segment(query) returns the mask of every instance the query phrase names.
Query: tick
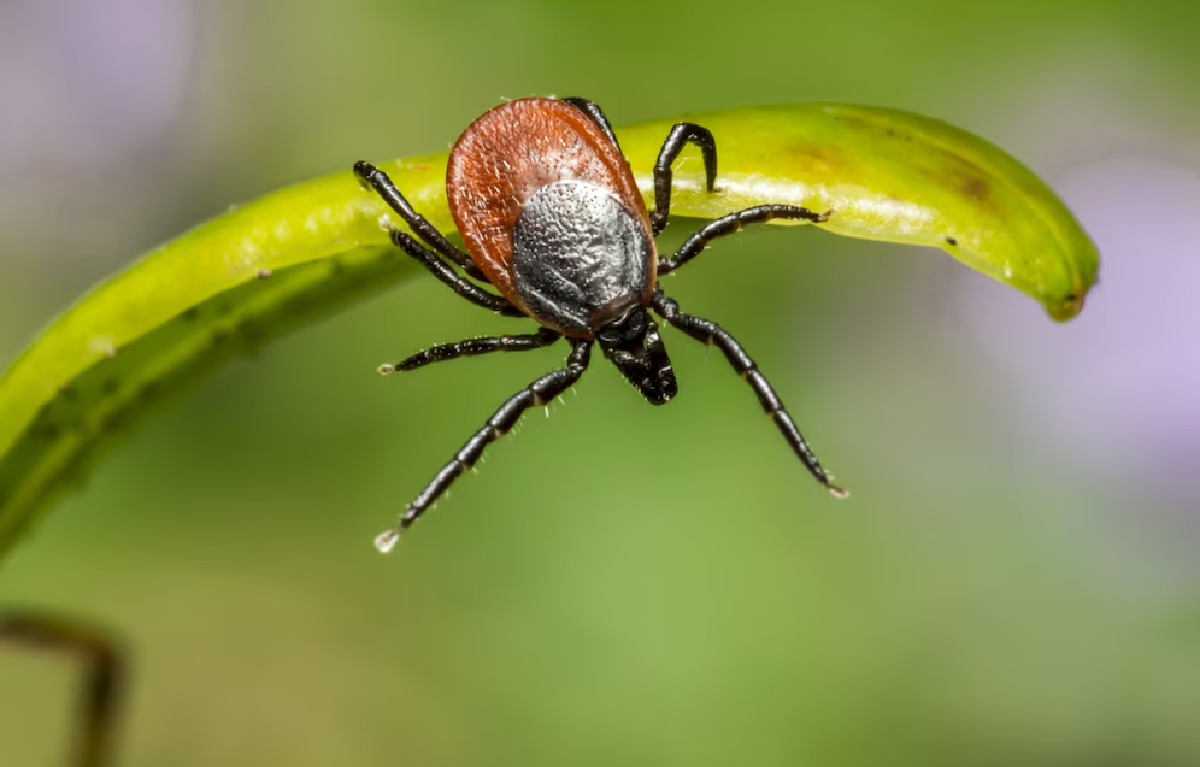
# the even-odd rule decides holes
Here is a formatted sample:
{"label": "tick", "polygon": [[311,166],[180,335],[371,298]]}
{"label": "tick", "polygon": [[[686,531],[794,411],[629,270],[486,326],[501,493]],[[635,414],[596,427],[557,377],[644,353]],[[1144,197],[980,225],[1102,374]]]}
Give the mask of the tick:
{"label": "tick", "polygon": [[705,344],[718,346],[738,374],[750,385],[764,410],[812,476],[838,498],[847,495],[827,475],[773,388],[741,345],[717,323],[684,312],[662,290],[657,278],[682,266],[703,251],[712,239],[739,231],[745,225],[779,218],[824,223],[830,214],[787,205],[756,206],[715,219],[690,236],[671,258],[660,258],[654,241],[669,219],[673,162],[688,142],[698,146],[704,160],[707,192],[713,193],[717,175],[717,149],[711,131],[693,123],[674,124],[662,146],[653,171],[654,210],[648,211],[609,123],[599,107],[583,98],[514,100],[484,113],[463,132],[451,151],[447,172],[447,200],[467,252],[457,249],[409,203],[384,172],[361,160],[353,168],[361,183],[378,193],[417,236],[389,226],[389,238],[462,298],[504,316],[530,317],[542,326],[536,333],[478,338],[436,346],[379,369],[383,373],[412,370],[435,362],[499,351],[522,351],[544,347],[563,339],[572,347],[563,368],[550,371],[510,397],[435,476],[408,506],[397,526],[376,537],[376,547],[385,552],[481,456],[487,446],[512,429],[526,409],[546,404],[577,382],[587,369],[593,345],[598,344],[602,353],[651,404],[663,405],[677,395],[677,380],[652,312],[671,325]]}

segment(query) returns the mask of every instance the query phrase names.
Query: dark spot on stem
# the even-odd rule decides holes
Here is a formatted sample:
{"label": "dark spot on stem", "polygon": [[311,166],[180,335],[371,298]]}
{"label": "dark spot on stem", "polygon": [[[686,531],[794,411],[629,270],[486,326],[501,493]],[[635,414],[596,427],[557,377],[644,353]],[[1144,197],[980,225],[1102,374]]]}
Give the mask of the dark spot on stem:
{"label": "dark spot on stem", "polygon": [[849,164],[845,155],[833,147],[806,142],[801,142],[789,146],[785,151],[785,159],[796,166],[801,173],[810,174],[816,177],[826,176],[840,172]]}
{"label": "dark spot on stem", "polygon": [[966,176],[961,181],[961,189],[970,198],[983,201],[988,198],[990,190],[987,182],[979,177],[973,176]]}
{"label": "dark spot on stem", "polygon": [[256,351],[265,339],[265,335],[259,324],[249,320],[244,320],[238,324],[235,331],[244,341],[249,346],[252,351]]}
{"label": "dark spot on stem", "polygon": [[126,408],[120,407],[113,410],[100,424],[100,430],[103,432],[114,432],[123,429],[129,422],[128,418],[129,414]]}
{"label": "dark spot on stem", "polygon": [[160,383],[156,381],[152,381],[145,384],[138,393],[138,398],[144,401],[150,401],[156,398],[161,392],[162,387]]}
{"label": "dark spot on stem", "polygon": [[60,436],[62,429],[57,425],[49,422],[36,425],[30,431],[35,438],[47,441],[52,441],[56,439]]}
{"label": "dark spot on stem", "polygon": [[947,244],[951,246],[957,246],[958,242],[956,238],[951,236],[947,235],[943,238]]}

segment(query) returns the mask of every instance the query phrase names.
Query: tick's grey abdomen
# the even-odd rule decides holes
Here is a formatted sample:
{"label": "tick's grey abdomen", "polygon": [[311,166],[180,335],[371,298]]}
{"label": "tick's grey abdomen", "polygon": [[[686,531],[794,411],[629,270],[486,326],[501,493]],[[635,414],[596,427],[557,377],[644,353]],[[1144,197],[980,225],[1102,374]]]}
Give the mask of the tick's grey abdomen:
{"label": "tick's grey abdomen", "polygon": [[525,202],[513,231],[512,272],[514,287],[522,303],[535,317],[566,331],[591,331],[639,300],[646,290],[649,276],[650,243],[641,222],[619,199],[603,186],[581,181],[560,181],[543,186]]}

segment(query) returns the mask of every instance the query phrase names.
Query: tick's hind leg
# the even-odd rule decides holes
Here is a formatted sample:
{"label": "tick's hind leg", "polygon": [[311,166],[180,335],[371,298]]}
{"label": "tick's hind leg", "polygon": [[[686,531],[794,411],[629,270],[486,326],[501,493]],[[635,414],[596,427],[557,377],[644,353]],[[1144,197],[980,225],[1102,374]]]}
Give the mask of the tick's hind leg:
{"label": "tick's hind leg", "polygon": [[717,152],[714,137],[708,129],[693,123],[679,123],[673,126],[661,148],[653,172],[654,210],[649,213],[653,232],[656,237],[665,227],[669,218],[669,214],[673,172],[671,166],[687,143],[692,143],[700,148],[705,166],[706,180],[706,188],[709,193],[714,191],[717,172]]}
{"label": "tick's hind leg", "polygon": [[80,657],[86,665],[86,676],[79,695],[77,733],[70,765],[74,767],[103,767],[110,764],[112,744],[125,678],[125,668],[120,650],[114,640],[99,630],[70,621],[39,613],[9,611],[0,613],[0,640],[61,652]]}
{"label": "tick's hind leg", "polygon": [[619,143],[607,118],[599,106],[590,100],[576,97],[562,98],[562,101],[575,107],[588,115],[606,135],[616,148],[620,151]]}
{"label": "tick's hind leg", "polygon": [[778,396],[750,356],[730,334],[714,322],[681,312],[676,302],[657,290],[652,304],[657,312],[672,325],[702,343],[716,345],[724,354],[737,373],[751,386],[765,412],[773,421],[795,453],[812,475],[836,497],[845,498],[848,492],[833,483],[800,432],[794,421]]}
{"label": "tick's hind leg", "polygon": [[486,447],[510,431],[528,408],[548,403],[576,382],[587,368],[592,344],[591,340],[572,340],[572,349],[565,368],[551,371],[512,396],[497,410],[484,426],[471,437],[448,463],[442,468],[409,506],[396,527],[376,537],[376,547],[383,552],[391,551],[402,531],[412,525],[451,485],[463,473],[474,466],[482,455]]}
{"label": "tick's hind leg", "polygon": [[806,220],[812,223],[823,223],[829,219],[830,212],[819,214],[802,207],[786,205],[765,205],[750,208],[732,213],[712,221],[689,237],[671,259],[660,258],[658,262],[658,271],[659,275],[668,273],[688,262],[704,250],[711,240],[738,232],[747,224],[767,222],[774,219]]}
{"label": "tick's hind leg", "polygon": [[470,256],[452,245],[439,230],[413,208],[385,172],[364,161],[357,161],[354,166],[354,171],[361,183],[370,187],[410,226],[415,234],[435,251],[460,266],[473,278],[486,282],[486,277],[471,260]]}
{"label": "tick's hind leg", "polygon": [[378,369],[381,374],[388,374],[399,371],[409,371],[436,362],[450,360],[466,356],[476,356],[493,352],[507,352],[531,350],[551,345],[562,337],[560,333],[543,327],[536,334],[520,335],[508,335],[470,339],[454,343],[435,346],[412,355],[398,363],[381,365]]}

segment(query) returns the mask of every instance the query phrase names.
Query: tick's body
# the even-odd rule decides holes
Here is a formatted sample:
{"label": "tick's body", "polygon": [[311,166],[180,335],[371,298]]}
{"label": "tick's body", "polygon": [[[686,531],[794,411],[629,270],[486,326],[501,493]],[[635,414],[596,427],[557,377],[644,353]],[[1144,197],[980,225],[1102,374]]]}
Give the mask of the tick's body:
{"label": "tick's body", "polygon": [[[432,362],[495,351],[518,351],[546,346],[565,336],[573,347],[565,368],[546,374],[507,400],[409,506],[398,527],[376,539],[383,551],[477,459],[487,445],[509,430],[528,407],[546,403],[577,381],[587,367],[594,342],[651,404],[664,404],[678,392],[674,372],[649,309],[690,336],[720,348],[738,373],[752,386],[764,408],[812,475],[838,497],[845,493],[832,484],[772,388],[740,345],[716,323],[683,313],[658,287],[656,278],[698,255],[712,238],[738,231],[743,225],[782,217],[820,223],[828,217],[796,206],[760,206],[720,217],[690,237],[672,259],[659,259],[653,240],[668,220],[672,163],[687,142],[701,147],[710,193],[716,178],[716,146],[710,131],[685,122],[673,127],[659,155],[654,174],[654,211],[648,212],[613,133],[600,109],[586,100],[523,99],[505,104],[482,115],[463,133],[452,150],[447,173],[447,195],[451,212],[469,252],[461,253],[414,210],[383,172],[361,161],[354,168],[361,180],[380,194],[425,244],[397,228],[390,231],[393,240],[464,298],[507,316],[529,316],[543,326],[537,334],[474,339],[427,350],[380,371],[410,370]],[[500,291],[497,296],[458,274],[446,260]]]}
{"label": "tick's body", "polygon": [[447,172],[447,198],[453,216],[474,263],[507,300],[544,325],[572,337],[592,338],[599,324],[637,303],[648,306],[655,282],[657,261],[649,217],[629,167],[615,144],[588,115],[566,102],[544,99],[514,101],[487,113],[469,126],[453,147]]}

